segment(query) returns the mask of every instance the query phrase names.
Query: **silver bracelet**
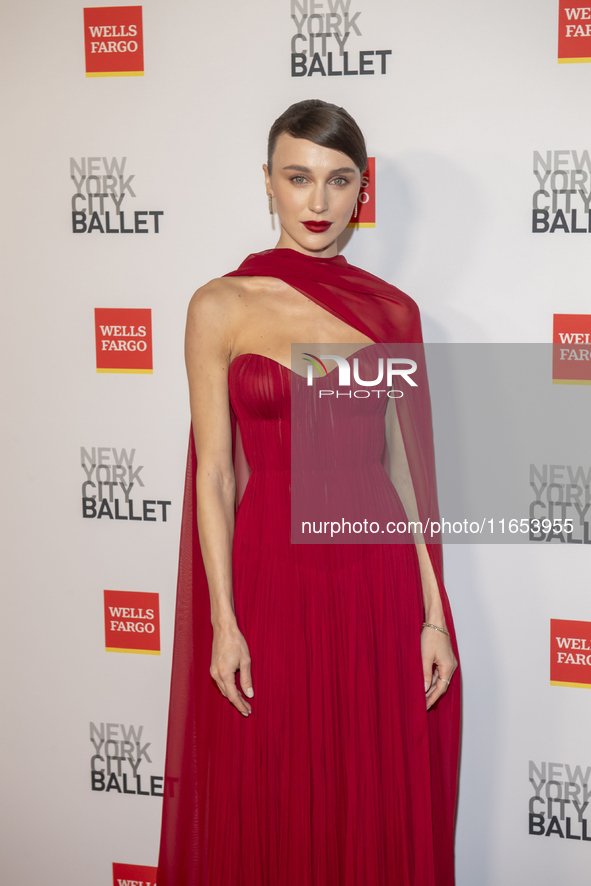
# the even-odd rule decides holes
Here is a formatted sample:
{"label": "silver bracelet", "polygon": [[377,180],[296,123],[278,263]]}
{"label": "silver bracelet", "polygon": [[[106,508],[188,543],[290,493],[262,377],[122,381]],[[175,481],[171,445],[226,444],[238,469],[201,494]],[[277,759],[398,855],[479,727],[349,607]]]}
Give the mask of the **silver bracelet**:
{"label": "silver bracelet", "polygon": [[448,631],[435,625],[428,623],[423,623],[423,627],[429,627],[437,631],[439,631],[443,633],[449,637],[450,635]]}

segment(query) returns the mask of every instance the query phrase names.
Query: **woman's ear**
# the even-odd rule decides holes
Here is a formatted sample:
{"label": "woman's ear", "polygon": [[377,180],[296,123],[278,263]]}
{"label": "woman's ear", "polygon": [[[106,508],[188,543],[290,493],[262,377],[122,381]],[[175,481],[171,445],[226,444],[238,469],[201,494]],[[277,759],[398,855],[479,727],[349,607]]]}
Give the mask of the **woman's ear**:
{"label": "woman's ear", "polygon": [[268,167],[265,162],[262,167],[264,172],[267,194],[273,196],[273,192],[271,183],[271,179]]}

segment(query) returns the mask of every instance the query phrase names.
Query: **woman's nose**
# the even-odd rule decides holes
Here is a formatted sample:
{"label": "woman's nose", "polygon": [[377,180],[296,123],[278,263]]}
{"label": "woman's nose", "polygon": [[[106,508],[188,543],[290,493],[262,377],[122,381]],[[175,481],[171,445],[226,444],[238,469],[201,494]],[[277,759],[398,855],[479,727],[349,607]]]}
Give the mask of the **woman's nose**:
{"label": "woman's nose", "polygon": [[317,185],[310,191],[309,208],[310,210],[318,214],[324,212],[328,207],[328,203],[325,188],[321,185]]}

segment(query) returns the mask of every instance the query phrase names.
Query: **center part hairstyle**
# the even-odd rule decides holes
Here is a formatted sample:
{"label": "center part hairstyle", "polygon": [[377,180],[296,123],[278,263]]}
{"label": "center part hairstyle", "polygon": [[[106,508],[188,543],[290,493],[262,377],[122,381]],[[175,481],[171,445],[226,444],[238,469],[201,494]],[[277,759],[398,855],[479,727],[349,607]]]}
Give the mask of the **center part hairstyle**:
{"label": "center part hairstyle", "polygon": [[272,161],[277,139],[281,134],[286,133],[295,138],[305,139],[323,147],[338,151],[350,157],[362,174],[367,166],[367,150],[364,136],[356,122],[343,107],[317,99],[309,99],[292,104],[273,124],[270,130],[268,140],[267,165],[270,174],[272,170]]}

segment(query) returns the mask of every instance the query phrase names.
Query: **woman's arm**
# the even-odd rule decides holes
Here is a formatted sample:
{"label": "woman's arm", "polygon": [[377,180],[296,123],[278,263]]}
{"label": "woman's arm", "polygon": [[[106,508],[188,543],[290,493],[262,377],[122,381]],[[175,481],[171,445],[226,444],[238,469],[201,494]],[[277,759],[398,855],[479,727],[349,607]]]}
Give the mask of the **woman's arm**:
{"label": "woman's arm", "polygon": [[[457,664],[449,636],[430,627],[423,627],[421,638],[421,646],[427,706],[428,710],[447,689]],[[404,507],[409,521],[418,522],[420,519],[411,475],[394,399],[390,399],[386,412],[386,437],[390,461],[390,477]],[[437,580],[422,533],[414,533],[421,578],[426,623],[447,630],[443,608]]]}
{"label": "woman's arm", "polygon": [[240,669],[240,684],[245,695],[253,697],[248,645],[238,627],[234,611],[232,584],[232,552],[236,489],[232,458],[232,440],[228,385],[231,333],[228,288],[222,281],[211,281],[195,293],[189,305],[185,341],[185,355],[189,386],[192,423],[197,457],[197,519],[201,549],[210,593],[212,623],[214,634],[210,672],[223,695],[246,717],[251,713],[251,707],[236,687],[235,672]]}

